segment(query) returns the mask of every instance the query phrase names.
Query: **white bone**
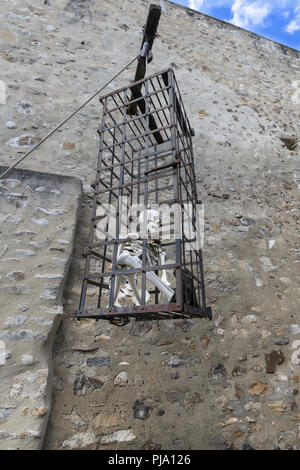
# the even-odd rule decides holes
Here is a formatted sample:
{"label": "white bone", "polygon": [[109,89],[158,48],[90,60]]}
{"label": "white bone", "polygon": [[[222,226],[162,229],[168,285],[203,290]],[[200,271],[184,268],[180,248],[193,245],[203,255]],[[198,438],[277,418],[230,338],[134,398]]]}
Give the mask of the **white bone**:
{"label": "white bone", "polygon": [[127,279],[126,282],[126,284],[124,288],[122,288],[122,293],[125,298],[125,296],[127,297],[131,297],[133,296],[133,292],[129,283]]}
{"label": "white bone", "polygon": [[[165,285],[157,275],[154,272],[148,271],[146,273],[146,278],[153,284],[157,287],[159,291],[163,293],[168,303],[175,293],[170,287]],[[142,264],[139,258],[135,255],[131,255],[125,252],[121,254],[118,260],[118,264],[127,266],[131,267],[135,269],[138,268],[142,268]]]}
{"label": "white bone", "polygon": [[133,296],[136,301],[135,303],[138,305],[141,305],[142,303],[139,290],[137,288],[134,277],[134,274],[127,274],[128,281],[131,287],[133,292]]}
{"label": "white bone", "polygon": [[[115,286],[115,293],[113,302],[113,306],[122,307],[119,300],[125,297],[132,297],[135,304],[137,305],[141,305],[141,290],[136,287],[135,274],[126,274],[127,282],[124,288],[121,288],[121,282],[122,276],[117,276],[117,280]],[[146,289],[145,296],[145,302],[147,303],[150,297],[149,293]]]}
{"label": "white bone", "polygon": [[116,282],[115,285],[114,295],[113,302],[113,306],[121,307],[119,306],[121,306],[118,300],[121,298],[119,294],[120,294],[121,285],[122,277],[123,276],[117,276]]}
{"label": "white bone", "polygon": [[[171,285],[168,280],[167,277],[167,273],[165,269],[162,271],[161,279],[164,283],[166,285],[169,287]],[[165,264],[166,254],[165,252],[161,252],[160,255],[160,261],[161,265],[163,265]]]}
{"label": "white bone", "polygon": [[[149,265],[156,265],[159,257],[161,265],[165,265],[166,253],[161,250],[159,239],[159,231],[161,219],[159,211],[148,209],[140,214],[139,219],[142,237],[151,237],[151,242],[148,246],[146,253],[146,258]],[[131,233],[127,235],[131,240],[123,243],[118,246],[117,257],[117,265],[133,268],[142,268],[141,258],[143,251],[143,242],[140,238],[139,234],[135,233]],[[125,297],[132,297],[133,302],[137,305],[141,305],[141,289],[138,289],[135,274],[126,274],[117,276],[113,301],[113,305],[121,307],[119,300]],[[174,295],[174,291],[170,286],[167,276],[166,270],[162,270],[161,278],[152,271],[146,271],[146,277],[160,292],[159,298],[161,302],[169,302]],[[145,296],[145,302],[147,303],[150,297],[149,293],[146,289]],[[127,281],[125,287],[121,287],[123,276]]]}
{"label": "white bone", "polygon": [[[168,280],[166,270],[164,270],[166,269],[162,270],[161,281],[168,287],[171,285]],[[165,264],[166,254],[165,252],[161,252],[160,255],[160,261],[161,265],[163,265]],[[161,291],[159,298],[159,300],[162,304],[165,301],[169,302],[168,301],[168,300]]]}

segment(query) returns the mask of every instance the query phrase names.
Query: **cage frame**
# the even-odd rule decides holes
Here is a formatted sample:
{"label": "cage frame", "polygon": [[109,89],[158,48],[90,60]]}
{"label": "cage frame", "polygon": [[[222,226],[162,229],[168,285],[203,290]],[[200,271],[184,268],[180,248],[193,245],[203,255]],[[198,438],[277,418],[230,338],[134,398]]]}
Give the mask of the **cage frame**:
{"label": "cage frame", "polygon": [[[196,261],[186,262],[185,255],[185,235],[170,242],[161,243],[161,247],[174,246],[176,256],[175,262],[150,266],[146,262],[147,240],[142,240],[141,268],[122,268],[117,265],[118,246],[132,240],[120,237],[120,216],[118,208],[116,215],[116,238],[109,240],[95,241],[95,232],[100,219],[97,213],[100,197],[106,194],[110,200],[114,197],[120,198],[125,190],[132,197],[134,186],[138,186],[138,200],[144,195],[144,204],[148,208],[148,196],[154,191],[149,189],[148,183],[153,182],[156,201],[158,191],[173,190],[174,198],[158,203],[178,204],[181,210],[184,204],[181,185],[193,205],[200,204],[197,193],[192,141],[193,131],[190,125],[172,67],[148,76],[131,84],[113,91],[99,98],[103,106],[102,121],[98,133],[100,137],[96,177],[95,181],[91,184],[94,190],[92,212],[88,245],[84,252],[86,259],[79,305],[74,314],[77,319],[85,318],[108,319],[133,317],[137,319],[202,318],[212,318],[211,308],[206,305],[202,255],[202,249],[195,250]],[[165,269],[172,269],[176,279],[175,300],[167,303],[157,303],[158,297],[157,287],[153,292],[156,302],[151,304],[146,304],[146,278],[148,270],[157,273]],[[116,278],[128,274],[141,274],[141,305],[114,306],[114,298]],[[86,306],[87,289],[90,285],[98,288],[97,306]],[[194,300],[194,282],[197,283],[197,300],[188,303],[187,280],[192,283],[192,295]],[[93,257],[102,261],[101,272],[91,273],[90,267]],[[100,306],[103,289],[109,289],[109,305],[104,308]],[[173,177],[173,184],[158,188],[159,180]],[[133,143],[141,146],[140,151],[133,147],[131,159],[125,149],[133,146]],[[107,248],[110,244],[114,247],[112,258],[107,255]],[[138,170],[137,178],[133,178],[134,174],[128,170],[129,165]],[[109,165],[103,157],[107,151],[112,155]],[[113,113],[121,113],[122,121],[117,123]],[[138,114],[129,114],[129,108],[139,108]],[[159,165],[158,160],[170,157],[166,164]],[[110,145],[105,136],[107,131],[114,143]],[[115,148],[121,147],[121,157],[117,157]],[[105,263],[111,263],[111,270],[105,271]],[[103,175],[106,171],[110,177],[109,183]],[[126,183],[124,177],[125,173],[132,179]],[[109,108],[108,103],[115,102],[115,108]],[[116,138],[117,130],[121,136],[121,141]],[[112,185],[114,178],[119,182],[116,186]],[[127,136],[128,127],[133,135]],[[191,271],[186,270],[186,266],[191,266]],[[110,285],[105,282],[107,278],[111,281]],[[112,122],[108,126],[108,117]],[[145,168],[141,173],[143,162]],[[98,250],[103,248],[102,255]],[[145,186],[142,193],[141,185]],[[185,178],[183,182],[182,170]],[[196,270],[194,275],[193,264]]]}

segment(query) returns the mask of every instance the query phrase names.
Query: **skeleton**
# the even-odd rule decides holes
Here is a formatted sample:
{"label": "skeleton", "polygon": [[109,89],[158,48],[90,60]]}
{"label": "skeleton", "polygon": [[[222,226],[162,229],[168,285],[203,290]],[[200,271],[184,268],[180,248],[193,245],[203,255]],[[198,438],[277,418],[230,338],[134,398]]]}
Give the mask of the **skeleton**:
{"label": "skeleton", "polygon": [[[131,240],[119,245],[117,256],[117,263],[120,267],[127,268],[142,268],[142,257],[143,241],[138,238],[138,233],[132,233],[128,235]],[[114,306],[121,306],[119,300],[126,296],[131,297],[136,305],[142,305],[141,290],[137,288],[136,274],[117,275],[113,303]],[[163,270],[161,277],[157,276],[153,271],[146,271],[146,278],[160,291],[159,301],[169,303],[174,295],[174,290],[170,287],[170,283],[168,282],[166,270]],[[164,266],[166,258],[166,253],[162,250],[159,239],[154,238],[150,238],[147,248],[146,257],[148,266],[157,265],[158,261]],[[147,235],[159,234],[160,216],[159,211],[148,209],[141,213],[139,219],[140,225],[146,224]],[[121,288],[122,276],[126,278],[126,284],[125,288]],[[145,302],[149,301],[150,295],[146,289],[145,298]]]}

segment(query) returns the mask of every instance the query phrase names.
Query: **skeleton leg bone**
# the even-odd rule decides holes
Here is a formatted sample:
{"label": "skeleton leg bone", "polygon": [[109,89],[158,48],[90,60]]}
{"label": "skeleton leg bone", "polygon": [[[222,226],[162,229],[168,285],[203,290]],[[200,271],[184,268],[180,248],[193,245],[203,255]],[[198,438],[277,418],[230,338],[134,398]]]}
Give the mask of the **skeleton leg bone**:
{"label": "skeleton leg bone", "polygon": [[118,299],[120,292],[121,286],[122,276],[117,276],[116,282],[115,284],[115,288],[113,302],[113,306],[121,307],[119,306],[121,306],[118,300]]}
{"label": "skeleton leg bone", "polygon": [[[166,270],[162,270],[161,281],[168,287],[171,285],[168,280]],[[163,265],[165,264],[166,254],[165,252],[161,252],[160,255],[160,264]],[[160,302],[163,302],[164,300],[168,301],[168,300],[161,291],[160,293]]]}
{"label": "skeleton leg bone", "polygon": [[[162,274],[161,279],[166,286],[167,284],[168,288],[171,284],[168,282],[166,270],[162,270]],[[161,265],[163,265],[165,264],[166,254],[165,252],[161,252],[160,255],[160,261]]]}
{"label": "skeleton leg bone", "polygon": [[[157,287],[160,292],[162,292],[168,303],[174,295],[174,290],[164,283],[154,272],[148,271],[146,274],[146,278],[153,284]],[[135,269],[138,268],[142,268],[142,264],[138,256],[132,255],[125,252],[120,255],[118,259],[118,264],[128,266]]]}
{"label": "skeleton leg bone", "polygon": [[[141,291],[137,288],[134,274],[128,274],[124,277],[128,280],[129,286],[128,285],[123,289],[121,291],[122,276],[117,276],[117,280],[116,280],[114,297],[113,302],[113,306],[120,307],[123,306],[119,303],[119,299],[126,297],[133,297],[133,300],[136,305],[141,305]],[[146,291],[145,301],[147,303],[151,295]]]}
{"label": "skeleton leg bone", "polygon": [[134,274],[127,274],[128,281],[130,285],[133,292],[133,295],[136,300],[138,304],[139,305],[143,304],[142,303],[140,295],[140,292],[138,291],[134,277]]}

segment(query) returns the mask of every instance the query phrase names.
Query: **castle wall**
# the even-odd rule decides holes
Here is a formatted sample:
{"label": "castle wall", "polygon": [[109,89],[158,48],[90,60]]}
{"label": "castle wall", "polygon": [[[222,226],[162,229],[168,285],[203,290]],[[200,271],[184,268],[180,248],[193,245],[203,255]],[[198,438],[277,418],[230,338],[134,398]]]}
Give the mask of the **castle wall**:
{"label": "castle wall", "polygon": [[[194,152],[199,194],[205,206],[205,243],[203,251],[208,302],[213,307],[214,321],[165,321],[116,327],[105,322],[83,321],[77,324],[69,315],[78,306],[83,268],[82,245],[87,242],[92,190],[89,185],[95,174],[98,139],[96,132],[101,116],[101,106],[96,98],[19,167],[82,179],[83,191],[71,267],[63,297],[64,314],[53,351],[54,375],[52,409],[44,445],[46,449],[67,448],[105,448],[220,449],[226,447],[242,448],[245,442],[258,449],[299,448],[297,394],[300,379],[298,354],[299,326],[299,155],[300,61],[298,52],[236,27],[168,2],[162,2],[163,10],[149,73],[173,66],[195,135]],[[6,104],[0,104],[2,122],[0,164],[9,165],[24,153],[23,136],[40,139],[137,54],[149,1],[107,0],[29,2],[30,6],[19,0],[1,2],[0,51],[1,77],[6,87]],[[24,447],[24,439],[11,443],[5,432],[15,418],[14,411],[0,421],[1,447]],[[272,374],[266,372],[265,354],[280,349],[285,359]],[[129,71],[110,85],[105,92],[127,84],[135,74],[133,65]],[[31,430],[38,429],[44,417],[36,416]],[[1,294],[10,311],[13,307],[9,295]],[[13,405],[2,395],[0,408]],[[1,321],[17,313],[3,310]],[[134,411],[139,406],[145,419],[137,419]],[[0,375],[8,363],[16,360],[14,354],[0,369]],[[30,268],[24,259],[21,270],[26,273]],[[5,331],[25,329],[21,326],[7,327]],[[7,340],[10,351],[16,346]],[[18,348],[26,344],[20,338]]]}

